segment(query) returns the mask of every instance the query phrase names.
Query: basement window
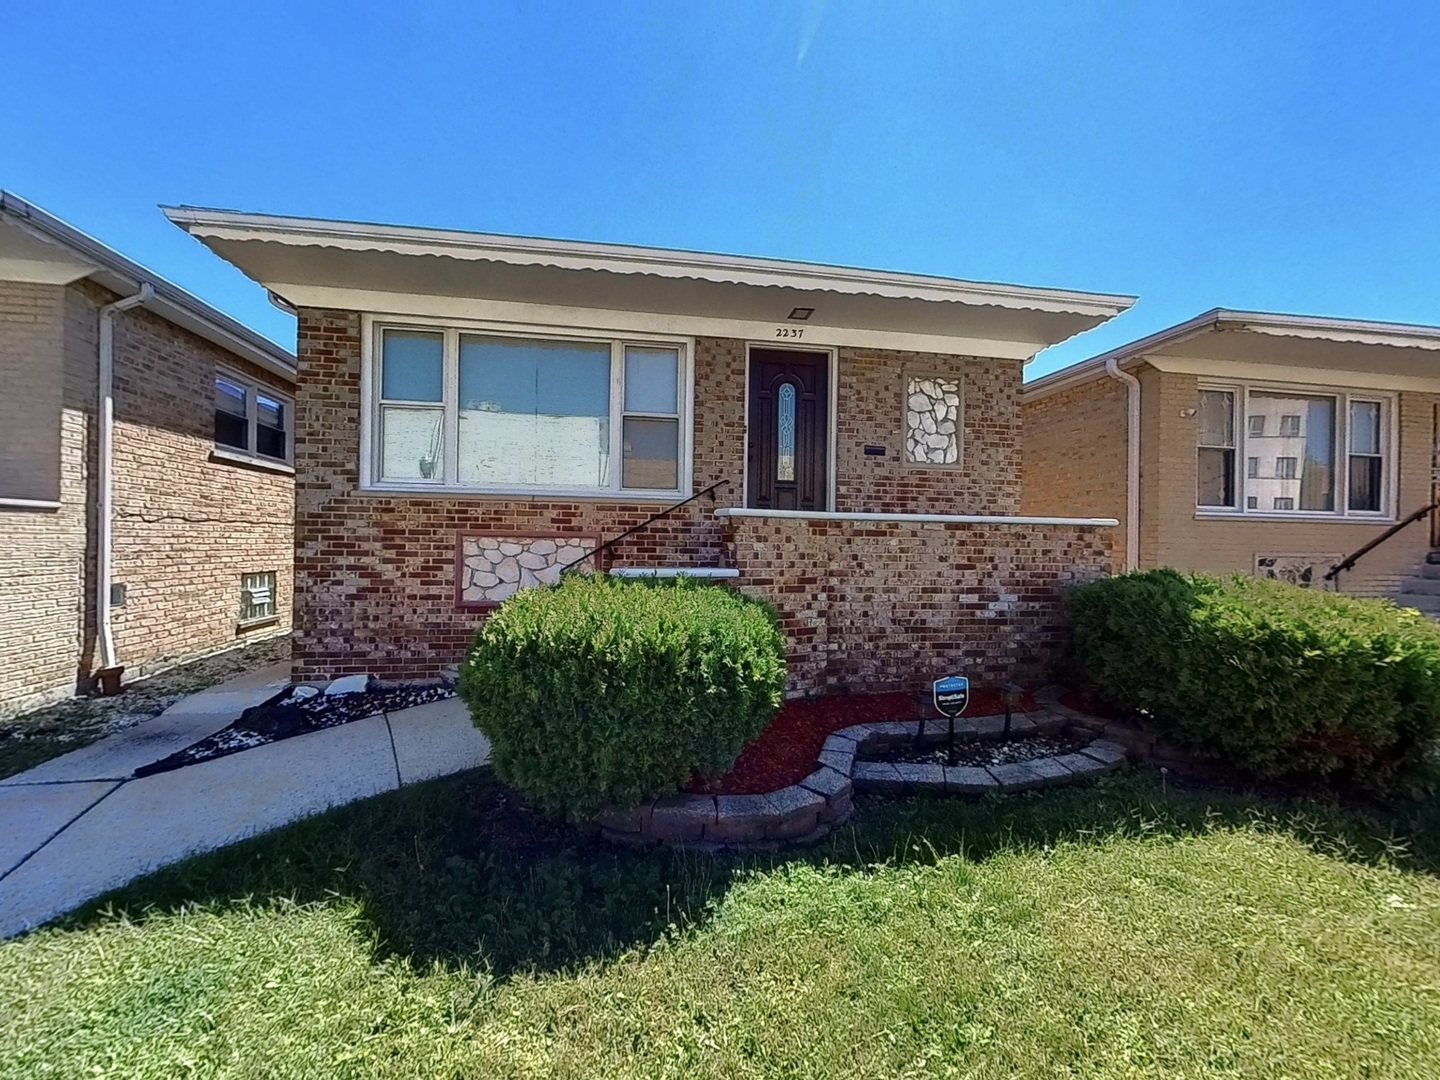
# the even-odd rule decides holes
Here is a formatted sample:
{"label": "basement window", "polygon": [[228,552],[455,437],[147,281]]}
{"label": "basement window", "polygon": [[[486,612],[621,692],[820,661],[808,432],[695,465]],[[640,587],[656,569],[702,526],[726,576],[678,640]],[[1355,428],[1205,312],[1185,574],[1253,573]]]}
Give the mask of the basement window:
{"label": "basement window", "polygon": [[292,456],[293,404],[290,398],[261,383],[222,369],[214,376],[214,439],[216,448],[226,456],[250,457],[260,461],[289,464]]}
{"label": "basement window", "polygon": [[273,621],[277,618],[277,574],[273,571],[243,574],[241,578],[241,597],[239,622],[242,627]]}

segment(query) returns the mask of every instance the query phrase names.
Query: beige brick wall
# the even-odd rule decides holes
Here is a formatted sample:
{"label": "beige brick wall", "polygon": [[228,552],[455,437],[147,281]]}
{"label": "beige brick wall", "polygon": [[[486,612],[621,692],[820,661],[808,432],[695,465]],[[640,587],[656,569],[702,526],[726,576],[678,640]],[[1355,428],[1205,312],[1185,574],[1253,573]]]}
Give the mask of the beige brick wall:
{"label": "beige brick wall", "polygon": [[[283,389],[283,381],[140,308],[116,318],[115,351],[114,516],[113,581],[127,587],[126,603],[113,612],[118,657],[130,676],[289,628],[293,537],[293,480],[290,476],[213,460],[213,376],[217,363]],[[95,461],[94,428],[99,307],[116,297],[89,283],[42,289],[51,328],[41,362],[63,373],[56,452],[60,477],[60,511],[0,511],[0,716],[70,693],[87,680],[95,666],[93,592],[95,522],[90,511]],[[277,570],[279,617],[273,625],[242,632],[237,629],[242,572]],[[35,297],[37,287],[0,283],[0,328],[19,295]],[[0,364],[10,364],[15,351],[3,347]]]}
{"label": "beige brick wall", "polygon": [[[59,500],[59,509],[0,509],[0,717],[74,692],[86,609],[83,589],[88,559],[86,497],[90,474],[86,453],[95,389],[95,363],[85,366],[67,361],[86,347],[87,336],[67,318],[67,291],[64,287],[0,282],[0,423],[0,497]],[[29,469],[46,478],[38,485],[24,475]],[[37,390],[36,399],[26,399],[28,390]]]}
{"label": "beige brick wall", "polygon": [[1121,523],[1112,532],[1115,570],[1123,569],[1125,556],[1126,502],[1127,409],[1125,385],[1105,376],[1025,402],[1022,407],[1022,513],[1035,516],[1112,517]]}
{"label": "beige brick wall", "polygon": [[[1142,505],[1142,556],[1145,566],[1167,565],[1190,571],[1251,573],[1257,553],[1298,554],[1348,554],[1385,530],[1385,523],[1202,519],[1195,511],[1196,456],[1195,451],[1196,421],[1180,414],[1196,405],[1198,380],[1193,376],[1160,372],[1148,367],[1141,373],[1144,410]],[[1430,502],[1435,395],[1404,391],[1399,397],[1399,507],[1401,515]],[[1340,579],[1342,591],[1366,595],[1392,594],[1402,577],[1415,571],[1429,550],[1429,534],[1425,522],[1416,523],[1374,551]]]}
{"label": "beige brick wall", "polygon": [[[292,618],[294,481],[291,475],[213,458],[213,374],[219,365],[288,394],[293,392],[282,379],[146,311],[136,309],[117,324],[116,343],[114,468],[115,550],[113,581],[127,585],[127,603],[113,614],[117,651],[127,667],[150,667],[231,646],[249,638],[288,630]],[[270,570],[277,574],[277,620],[271,625],[238,630],[241,575]]]}

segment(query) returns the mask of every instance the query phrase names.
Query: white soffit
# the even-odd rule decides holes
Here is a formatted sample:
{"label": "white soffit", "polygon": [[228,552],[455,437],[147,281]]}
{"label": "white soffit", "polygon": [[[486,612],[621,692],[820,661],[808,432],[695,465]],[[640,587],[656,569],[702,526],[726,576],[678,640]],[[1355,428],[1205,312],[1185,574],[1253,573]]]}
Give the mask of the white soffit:
{"label": "white soffit", "polygon": [[1160,371],[1216,378],[1322,384],[1349,387],[1440,392],[1440,327],[1221,310],[1217,310],[1033,381],[1024,388],[1023,397],[1030,400],[1103,375],[1106,361],[1114,357],[1127,370],[1146,362]]}
{"label": "white soffit", "polygon": [[[898,336],[932,345],[1006,343],[1001,355],[1024,357],[1099,324],[1131,306],[1132,297],[1042,289],[755,258],[428,229],[276,217],[190,208],[165,208],[170,219],[269,289],[298,306],[331,306],[386,313],[544,321],[580,311],[654,314],[670,332],[743,332],[756,337],[782,326],[803,328],[799,343],[894,343]],[[813,317],[802,322],[787,318],[794,307],[814,307]]]}
{"label": "white soffit", "polygon": [[95,263],[80,258],[63,246],[43,238],[5,218],[0,216],[0,281],[13,281],[34,284],[65,285],[87,276],[98,268]]}

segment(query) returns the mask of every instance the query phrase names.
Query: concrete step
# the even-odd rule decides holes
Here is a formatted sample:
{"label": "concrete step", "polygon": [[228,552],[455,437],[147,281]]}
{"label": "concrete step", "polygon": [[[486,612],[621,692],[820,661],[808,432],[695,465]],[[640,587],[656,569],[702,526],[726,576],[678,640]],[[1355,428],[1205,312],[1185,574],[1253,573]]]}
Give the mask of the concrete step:
{"label": "concrete step", "polygon": [[1413,576],[1402,579],[1397,592],[1404,594],[1418,594],[1440,596],[1440,578],[1425,576]]}
{"label": "concrete step", "polygon": [[622,578],[664,578],[687,577],[701,579],[731,579],[739,577],[739,571],[733,568],[711,567],[614,567],[609,572],[611,576]]}
{"label": "concrete step", "polygon": [[1427,614],[1440,614],[1440,595],[1409,593],[1400,592],[1391,597],[1397,605],[1413,608]]}
{"label": "concrete step", "polygon": [[1420,567],[1418,576],[1427,579],[1436,580],[1440,580],[1440,563],[1433,563],[1427,562]]}

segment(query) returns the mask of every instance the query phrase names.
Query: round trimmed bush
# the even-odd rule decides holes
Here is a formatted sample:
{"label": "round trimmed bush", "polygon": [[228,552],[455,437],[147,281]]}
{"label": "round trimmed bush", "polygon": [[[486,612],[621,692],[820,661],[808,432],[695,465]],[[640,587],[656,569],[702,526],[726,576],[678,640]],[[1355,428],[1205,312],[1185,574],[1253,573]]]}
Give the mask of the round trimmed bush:
{"label": "round trimmed bush", "polygon": [[1074,633],[1074,659],[1102,698],[1118,708],[1147,716],[1159,733],[1263,777],[1301,776],[1342,779],[1378,791],[1426,784],[1440,734],[1440,625],[1414,610],[1392,604],[1247,577],[1216,578],[1164,569],[1115,576],[1082,586],[1070,594],[1069,611]]}
{"label": "round trimmed bush", "polygon": [[459,689],[478,728],[490,739],[495,772],[544,811],[584,816],[606,805],[628,805],[676,791],[696,773],[719,776],[731,767],[743,746],[759,735],[781,705],[785,678],[784,642],[773,608],[724,588],[681,579],[670,582],[621,581],[598,575],[569,575],[559,585],[525,589],[504,602],[478,630],[471,651],[461,666]]}

